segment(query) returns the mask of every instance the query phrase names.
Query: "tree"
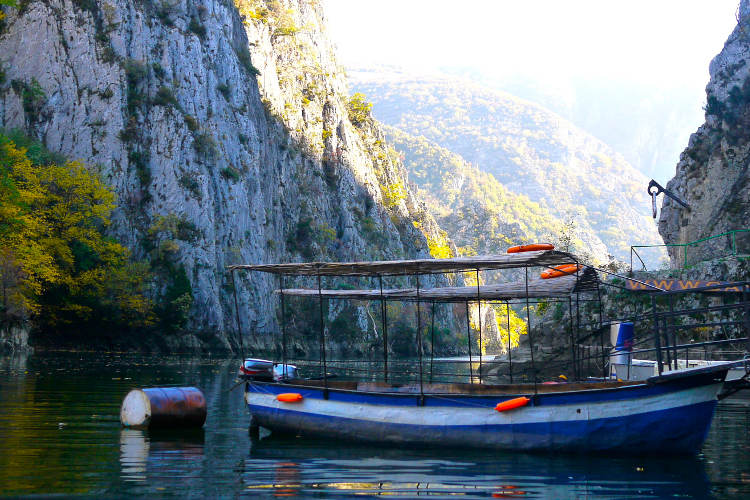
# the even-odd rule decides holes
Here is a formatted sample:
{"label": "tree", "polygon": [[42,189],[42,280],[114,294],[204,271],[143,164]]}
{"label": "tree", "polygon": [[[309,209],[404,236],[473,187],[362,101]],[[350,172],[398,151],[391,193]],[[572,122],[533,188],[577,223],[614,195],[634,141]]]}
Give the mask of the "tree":
{"label": "tree", "polygon": [[105,327],[121,329],[146,325],[152,321],[151,304],[146,292],[149,275],[148,266],[130,261],[129,250],[105,234],[115,202],[115,195],[98,177],[90,172],[79,162],[62,162],[36,143],[16,134],[12,137],[0,132],[0,249],[0,267],[2,271],[3,303],[0,319],[6,322],[30,317],[41,330],[62,331],[75,325],[76,332]]}

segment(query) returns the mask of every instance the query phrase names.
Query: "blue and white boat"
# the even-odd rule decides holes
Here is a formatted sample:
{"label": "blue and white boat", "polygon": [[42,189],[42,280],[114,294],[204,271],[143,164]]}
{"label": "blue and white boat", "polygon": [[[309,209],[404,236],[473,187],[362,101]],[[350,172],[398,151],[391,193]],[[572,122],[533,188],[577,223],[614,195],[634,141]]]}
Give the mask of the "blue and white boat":
{"label": "blue and white boat", "polygon": [[[613,450],[624,453],[695,453],[700,449],[706,437],[725,375],[734,363],[663,374],[641,382],[610,382],[583,384],[538,385],[536,395],[532,386],[495,387],[464,384],[424,385],[422,395],[418,386],[396,387],[383,384],[329,381],[327,390],[317,381],[292,381],[280,383],[254,381],[247,384],[245,398],[255,424],[279,432],[381,443],[433,446],[465,446],[496,449],[589,452]],[[497,403],[526,396],[529,404],[509,411],[499,412],[495,410]],[[294,402],[279,401],[278,394],[299,393],[301,400]]]}
{"label": "blue and white boat", "polygon": [[[286,377],[248,377],[244,396],[252,417],[251,428],[261,426],[275,432],[397,445],[468,447],[528,451],[560,451],[580,453],[611,451],[636,454],[696,453],[704,443],[727,372],[742,362],[715,363],[708,366],[664,372],[645,380],[591,379],[578,370],[578,381],[540,384],[534,371],[533,383],[488,384],[483,381],[468,383],[428,383],[423,377],[420,357],[419,380],[402,384],[330,378],[326,367],[325,330],[321,305],[321,358],[324,376],[316,380]],[[417,303],[417,319],[420,323],[419,301],[492,301],[523,297],[528,306],[529,298],[584,292],[599,281],[589,268],[547,283],[527,279],[525,283],[425,289],[416,288],[396,290],[321,290],[320,276],[340,275],[377,277],[390,274],[452,272],[472,270],[547,267],[577,261],[572,255],[553,251],[536,251],[515,255],[411,261],[356,263],[314,263],[244,266],[232,268],[300,276],[318,276],[318,289],[279,290],[283,302],[284,295],[313,296],[319,299],[344,298],[379,300],[410,300]],[[388,349],[384,348],[385,381],[388,377]],[[383,325],[387,324],[383,306]]]}

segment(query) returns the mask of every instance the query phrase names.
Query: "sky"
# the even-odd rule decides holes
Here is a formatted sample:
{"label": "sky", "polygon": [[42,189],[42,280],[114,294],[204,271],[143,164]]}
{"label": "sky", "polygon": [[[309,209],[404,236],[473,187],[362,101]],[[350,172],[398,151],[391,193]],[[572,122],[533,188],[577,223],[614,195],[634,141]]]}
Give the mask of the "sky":
{"label": "sky", "polygon": [[737,0],[573,0],[569,1],[553,0],[462,0],[380,0],[376,2],[356,0],[324,0],[330,35],[337,45],[340,61],[346,65],[388,64],[426,70],[453,65],[476,66],[488,74],[508,74],[582,76],[622,79],[643,82],[655,80],[704,87],[708,80],[708,63],[717,54],[736,23]]}
{"label": "sky", "polygon": [[691,134],[702,124],[709,64],[736,25],[737,0],[464,0],[460,2],[441,0],[324,0],[329,35],[337,46],[339,62],[348,68],[365,68],[383,65],[401,67],[415,74],[441,72],[468,77],[546,106],[613,147],[646,175],[664,183],[675,174],[675,165]]}

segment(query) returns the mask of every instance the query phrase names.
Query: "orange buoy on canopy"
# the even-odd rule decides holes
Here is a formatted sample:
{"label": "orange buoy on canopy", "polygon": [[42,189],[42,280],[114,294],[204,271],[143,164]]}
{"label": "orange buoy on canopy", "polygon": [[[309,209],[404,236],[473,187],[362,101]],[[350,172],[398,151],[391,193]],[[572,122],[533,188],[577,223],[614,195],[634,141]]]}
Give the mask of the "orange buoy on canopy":
{"label": "orange buoy on canopy", "polygon": [[281,402],[290,403],[294,403],[303,401],[303,396],[298,393],[282,393],[277,395],[276,399]]}
{"label": "orange buoy on canopy", "polygon": [[574,274],[582,268],[582,266],[575,264],[568,264],[566,265],[556,266],[541,273],[540,277],[543,279],[549,279]]}
{"label": "orange buoy on canopy", "polygon": [[548,250],[553,250],[555,247],[551,244],[530,244],[526,245],[514,246],[507,249],[507,253],[517,253],[533,251]]}
{"label": "orange buoy on canopy", "polygon": [[510,410],[518,408],[524,406],[528,404],[530,400],[528,397],[520,397],[512,399],[496,404],[495,411],[501,412]]}

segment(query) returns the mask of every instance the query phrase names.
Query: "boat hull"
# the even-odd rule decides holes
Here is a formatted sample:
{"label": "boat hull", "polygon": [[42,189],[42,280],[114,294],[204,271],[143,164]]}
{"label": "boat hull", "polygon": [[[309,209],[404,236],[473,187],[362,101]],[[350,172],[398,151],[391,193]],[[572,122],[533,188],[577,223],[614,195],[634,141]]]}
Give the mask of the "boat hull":
{"label": "boat hull", "polygon": [[[642,384],[604,390],[591,390],[532,395],[530,405],[505,412],[498,412],[493,409],[498,402],[523,395],[477,396],[448,394],[440,395],[428,394],[422,399],[419,395],[330,390],[326,393],[323,389],[270,383],[248,383],[246,401],[256,423],[273,431],[369,442],[434,446],[450,446],[537,451],[594,452],[613,451],[624,453],[649,454],[696,453],[703,443],[710,425],[723,379],[711,373],[653,384]],[[293,404],[277,401],[275,395],[292,390],[303,394],[303,401]]]}

